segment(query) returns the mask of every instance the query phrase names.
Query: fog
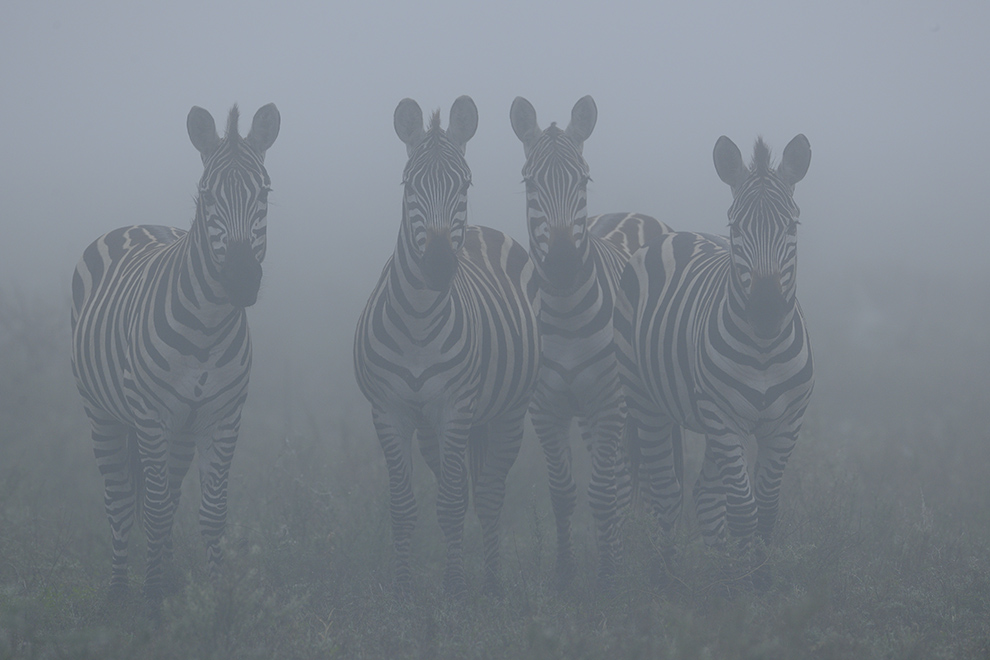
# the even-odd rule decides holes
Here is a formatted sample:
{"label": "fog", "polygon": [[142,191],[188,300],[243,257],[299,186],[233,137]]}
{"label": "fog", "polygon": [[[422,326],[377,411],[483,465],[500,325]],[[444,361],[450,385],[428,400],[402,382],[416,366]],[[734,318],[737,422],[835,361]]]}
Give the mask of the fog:
{"label": "fog", "polygon": [[[350,374],[350,343],[357,315],[395,241],[400,215],[400,181],[406,150],[392,130],[392,110],[406,96],[446,116],[454,98],[470,94],[479,107],[480,125],[466,152],[475,182],[469,196],[469,221],[502,229],[525,243],[522,147],[512,134],[507,113],[514,96],[523,95],[535,105],[541,125],[567,122],[574,101],[591,93],[599,108],[598,125],[584,148],[592,172],[589,212],[638,211],[654,215],[677,229],[722,232],[731,195],[715,174],[710,153],[718,135],[728,134],[747,155],[759,134],[778,152],[797,132],[807,134],[813,149],[812,167],[794,195],[801,208],[799,291],[814,337],[827,331],[869,332],[870,319],[884,313],[876,291],[913,287],[932,278],[960,286],[960,300],[987,309],[985,249],[990,235],[983,179],[990,137],[986,64],[990,59],[990,6],[985,3],[888,2],[782,3],[604,3],[340,3],[275,9],[271,3],[209,5],[181,1],[159,6],[16,2],[6,7],[0,34],[2,228],[0,282],[1,289],[64,305],[66,324],[69,277],[83,247],[104,231],[127,224],[190,226],[201,163],[185,132],[185,117],[193,104],[208,108],[220,125],[234,101],[248,119],[263,103],[276,102],[282,117],[281,133],[265,161],[273,182],[263,289],[250,315],[256,346],[255,394],[292,382],[332,409],[363,405]],[[837,305],[867,331],[830,321]],[[877,289],[870,280],[882,276],[893,283]]]}

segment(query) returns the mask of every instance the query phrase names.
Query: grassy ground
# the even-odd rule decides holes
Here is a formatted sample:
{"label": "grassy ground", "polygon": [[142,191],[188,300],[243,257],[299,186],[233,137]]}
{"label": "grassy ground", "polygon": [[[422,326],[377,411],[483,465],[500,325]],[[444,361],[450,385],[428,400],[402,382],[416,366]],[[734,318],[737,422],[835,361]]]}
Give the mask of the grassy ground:
{"label": "grassy ground", "polygon": [[[481,597],[480,527],[469,514],[466,543],[471,596],[466,603],[449,603],[438,589],[445,550],[432,508],[434,485],[422,462],[416,464],[420,517],[413,550],[415,597],[396,601],[389,590],[391,550],[384,464],[365,408],[343,413],[320,405],[331,391],[292,391],[256,373],[233,469],[225,573],[216,585],[204,580],[203,551],[196,532],[196,483],[189,479],[175,527],[176,564],[184,587],[166,601],[161,626],[153,629],[140,614],[140,598],[119,609],[106,605],[110,533],[102,512],[102,488],[89,445],[87,425],[67,366],[67,310],[6,292],[0,300],[0,658],[990,658],[990,454],[987,450],[986,312],[979,309],[950,327],[939,320],[958,312],[957,299],[936,296],[942,306],[918,319],[914,299],[883,297],[864,321],[851,312],[812,318],[821,380],[806,427],[785,478],[782,515],[769,561],[775,580],[767,594],[756,594],[734,576],[732,559],[705,551],[689,514],[681,525],[681,556],[672,588],[658,593],[646,578],[651,557],[649,522],[636,516],[626,525],[626,555],[614,592],[602,593],[595,588],[592,521],[586,506],[577,512],[576,544],[582,575],[566,594],[553,589],[554,530],[541,455],[531,434],[511,475],[503,527],[503,599]],[[139,594],[143,534],[132,535],[133,591]],[[696,437],[689,444],[689,474],[697,470],[701,444]]]}

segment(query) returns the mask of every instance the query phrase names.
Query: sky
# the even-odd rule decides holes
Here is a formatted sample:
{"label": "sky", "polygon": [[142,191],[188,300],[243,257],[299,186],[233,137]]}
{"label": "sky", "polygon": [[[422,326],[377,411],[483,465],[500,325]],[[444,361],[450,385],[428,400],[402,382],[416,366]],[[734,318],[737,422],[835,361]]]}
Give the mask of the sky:
{"label": "sky", "polygon": [[984,277],[990,203],[983,192],[990,146],[990,3],[921,1],[753,2],[443,2],[260,3],[252,2],[87,3],[9,0],[0,27],[0,196],[0,288],[67,302],[71,271],[86,245],[105,231],[128,224],[190,225],[202,164],[186,133],[185,118],[193,104],[208,109],[221,127],[232,103],[240,105],[244,135],[258,106],[274,101],[281,113],[281,132],[265,161],[274,186],[270,201],[265,279],[259,303],[250,311],[256,338],[305,347],[310,359],[326,357],[327,375],[348,371],[354,322],[397,238],[405,149],[391,126],[398,101],[411,96],[428,112],[440,107],[445,125],[452,100],[468,93],[479,107],[479,129],[466,148],[474,183],[469,195],[469,221],[496,227],[526,244],[522,146],[512,132],[507,113],[517,94],[533,102],[542,128],[554,120],[566,126],[574,102],[590,93],[598,105],[598,124],[583,150],[591,170],[588,212],[637,211],[653,215],[677,229],[722,232],[731,198],[712,166],[712,149],[719,135],[729,135],[747,158],[759,134],[779,153],[794,135],[804,132],[812,146],[811,168],[794,193],[801,215],[799,292],[822,290],[834,277],[869,263]]}

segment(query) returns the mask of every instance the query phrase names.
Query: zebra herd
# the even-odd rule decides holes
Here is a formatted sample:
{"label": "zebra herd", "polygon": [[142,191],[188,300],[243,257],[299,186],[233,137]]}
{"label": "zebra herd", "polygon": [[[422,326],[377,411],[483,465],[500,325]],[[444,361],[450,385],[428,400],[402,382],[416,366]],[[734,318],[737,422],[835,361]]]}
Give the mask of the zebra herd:
{"label": "zebra herd", "polygon": [[[499,592],[499,521],[509,471],[520,450],[528,411],[546,460],[557,533],[556,579],[563,588],[576,575],[569,523],[577,501],[569,434],[574,417],[590,453],[592,469],[588,495],[597,530],[598,580],[607,587],[621,555],[621,525],[633,502],[641,498],[657,521],[661,567],[673,552],[672,533],[684,498],[682,428],[704,434],[707,446],[693,495],[704,541],[713,546],[769,542],[775,522],[782,476],[814,384],[809,339],[796,297],[796,207],[792,192],[810,164],[810,143],[800,134],[789,143],[775,167],[761,138],[747,167],[738,148],[723,135],[714,146],[715,171],[732,190],[728,237],[678,231],[642,214],[586,215],[589,168],[581,152],[598,119],[591,96],[578,100],[566,129],[538,126],[534,106],[519,96],[510,107],[510,125],[523,146],[529,250],[496,229],[467,224],[467,196],[472,177],[464,153],[479,123],[476,104],[464,95],[452,105],[446,131],[437,110],[426,124],[418,103],[406,98],[396,107],[393,127],[407,149],[398,240],[358,322],[353,346],[357,384],[368,401],[388,470],[396,590],[408,593],[412,580],[410,542],[418,513],[412,481],[413,437],[437,482],[437,516],[447,547],[443,586],[454,597],[467,593],[462,537],[468,504],[472,502],[483,531],[485,591]],[[210,574],[218,572],[226,514],[227,480],[247,390],[252,355],[245,310],[256,301],[265,250],[269,179],[263,159],[279,133],[280,114],[272,103],[257,110],[247,137],[239,136],[237,107],[231,109],[222,139],[209,112],[193,107],[186,128],[204,163],[191,230],[154,226],[128,226],[103,235],[86,248],[72,280],[72,367],[89,419],[112,535],[111,598],[118,599],[127,590],[127,538],[139,514],[148,539],[145,596],[154,607],[164,597],[172,524],[184,475],[197,456],[201,490],[200,520]],[[743,442],[755,437],[758,449],[752,484]]]}

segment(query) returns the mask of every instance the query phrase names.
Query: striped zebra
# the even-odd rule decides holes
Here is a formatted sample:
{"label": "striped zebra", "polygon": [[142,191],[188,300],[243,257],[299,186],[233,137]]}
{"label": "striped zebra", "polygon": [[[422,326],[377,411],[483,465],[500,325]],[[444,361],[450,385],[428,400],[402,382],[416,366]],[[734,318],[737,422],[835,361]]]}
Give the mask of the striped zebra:
{"label": "striped zebra", "polygon": [[230,109],[224,139],[219,137],[211,114],[194,106],[187,117],[188,135],[205,163],[191,230],[139,224],[105,233],[86,248],[72,278],[72,367],[92,428],[95,456],[105,483],[105,506],[112,533],[111,601],[123,597],[128,589],[128,538],[140,504],[147,541],[146,596],[153,606],[160,604],[165,586],[164,569],[171,552],[171,529],[183,478],[197,452],[201,491],[199,518],[210,574],[216,575],[222,556],[220,541],[226,520],[228,475],[248,386],[252,352],[245,309],[257,300],[266,245],[266,218],[270,179],[263,165],[264,155],[279,134],[280,114],[272,103],[258,110],[247,138],[238,136],[238,107]]}
{"label": "striped zebra", "polygon": [[486,592],[498,592],[498,522],[504,498],[506,476],[520,449],[524,417],[535,386],[539,351],[536,317],[539,301],[526,249],[498,230],[467,225],[467,192],[472,177],[464,157],[465,147],[477,128],[477,110],[471,98],[462,96],[452,106],[447,131],[441,130],[438,110],[425,131],[421,109],[411,98],[398,103],[394,117],[395,132],[406,145],[409,158],[404,171],[402,216],[397,243],[358,323],[355,336],[354,361],[357,383],[372,405],[373,421],[387,462],[397,591],[407,594],[411,583],[410,540],[417,514],[412,482],[412,439],[415,432],[421,452],[438,483],[437,516],[448,547],[443,586],[450,595],[461,596],[467,591],[461,547],[469,484],[483,532]]}
{"label": "striped zebra", "polygon": [[550,493],[557,526],[556,574],[559,586],[567,586],[575,571],[570,527],[577,496],[572,469],[569,435],[572,419],[576,417],[592,458],[592,471],[588,494],[597,529],[600,580],[607,584],[613,575],[620,548],[620,516],[622,493],[629,494],[625,455],[621,447],[625,413],[613,339],[613,310],[615,293],[621,273],[634,250],[670,230],[651,217],[635,214],[612,214],[587,218],[588,165],[581,152],[596,123],[597,109],[591,96],[585,96],[574,105],[569,126],[562,131],[554,124],[541,131],[533,106],[525,99],[517,96],[510,109],[512,129],[523,144],[526,161],[522,171],[526,192],[530,254],[539,277],[541,304],[539,324],[543,344],[539,380],[529,412],[547,460]]}
{"label": "striped zebra", "polygon": [[[728,239],[687,232],[671,233],[636,253],[622,275],[615,317],[621,369],[629,407],[630,434],[636,444],[662,538],[668,539],[680,510],[683,472],[680,430],[682,426],[705,435],[706,447],[702,468],[694,489],[695,507],[705,543],[721,547],[731,536],[745,548],[756,535],[768,543],[776,521],[782,473],[794,447],[813,386],[813,366],[809,338],[796,296],[796,233],[799,211],[792,197],[795,184],[805,176],[812,156],[806,136],[798,135],[788,144],[776,169],[762,138],[756,141],[752,165],[745,167],[739,149],[724,135],[713,148],[717,174],[732,190]],[[752,436],[757,440],[755,486],[751,486],[743,442]]]}

